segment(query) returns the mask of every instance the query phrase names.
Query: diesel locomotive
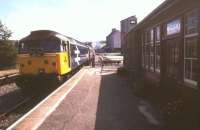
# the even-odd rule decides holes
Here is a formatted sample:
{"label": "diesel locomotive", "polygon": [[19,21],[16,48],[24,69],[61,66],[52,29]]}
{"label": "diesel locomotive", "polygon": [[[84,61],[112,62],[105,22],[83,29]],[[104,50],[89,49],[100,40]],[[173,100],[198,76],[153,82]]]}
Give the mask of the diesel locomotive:
{"label": "diesel locomotive", "polygon": [[38,31],[33,31],[27,36],[19,41],[19,49],[18,60],[20,76],[16,79],[16,83],[23,91],[30,87],[31,84],[36,83],[40,80],[55,81],[55,82],[60,81],[76,69],[84,65],[85,64],[89,64],[94,58],[94,50],[90,47],[84,44],[79,41],[56,32],[48,30],[36,30]]}

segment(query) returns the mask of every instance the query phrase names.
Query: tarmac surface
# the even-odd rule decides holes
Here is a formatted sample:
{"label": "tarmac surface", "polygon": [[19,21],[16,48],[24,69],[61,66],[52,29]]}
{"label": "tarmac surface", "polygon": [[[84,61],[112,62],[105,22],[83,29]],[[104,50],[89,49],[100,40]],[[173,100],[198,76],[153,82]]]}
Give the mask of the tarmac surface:
{"label": "tarmac surface", "polygon": [[118,76],[116,72],[117,68],[116,66],[105,66],[102,71],[100,67],[92,68],[87,68],[86,72],[71,91],[68,94],[61,103],[46,119],[39,127],[38,130],[162,130],[163,126],[162,119],[159,113],[147,102],[135,96],[133,90],[132,86],[128,82],[128,80],[122,77]]}

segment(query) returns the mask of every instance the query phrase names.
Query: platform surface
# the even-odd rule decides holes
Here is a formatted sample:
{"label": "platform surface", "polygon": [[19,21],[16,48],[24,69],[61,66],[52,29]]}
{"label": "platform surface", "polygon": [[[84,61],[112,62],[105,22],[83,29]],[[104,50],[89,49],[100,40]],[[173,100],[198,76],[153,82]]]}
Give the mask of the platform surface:
{"label": "platform surface", "polygon": [[[159,115],[153,107],[148,103],[139,98],[134,95],[132,86],[128,83],[127,79],[124,78],[117,75],[116,72],[117,67],[110,67],[106,66],[102,71],[100,67],[93,68],[87,67],[70,82],[66,86],[68,85],[68,87],[74,85],[73,89],[69,91],[64,89],[53,97],[58,97],[63,94],[67,91],[63,99],[59,105],[49,113],[48,110],[55,100],[53,99],[48,103],[44,103],[42,107],[31,115],[26,119],[27,123],[12,128],[15,129],[26,129],[51,130],[162,130],[162,124]],[[50,114],[45,116],[45,111]],[[71,82],[77,82],[75,84]],[[79,78],[77,81],[77,76]],[[41,118],[46,117],[43,119]],[[34,124],[39,123],[36,125]]]}
{"label": "platform surface", "polygon": [[117,76],[115,67],[105,67],[101,74],[100,72],[100,68],[92,68],[88,69],[86,73],[80,81],[76,86],[63,101],[61,104],[49,117],[39,128],[39,130],[160,130],[161,126],[153,113],[148,113],[147,110],[145,115],[145,109],[154,109],[147,105],[145,107],[145,102],[135,97],[132,90],[126,80]]}

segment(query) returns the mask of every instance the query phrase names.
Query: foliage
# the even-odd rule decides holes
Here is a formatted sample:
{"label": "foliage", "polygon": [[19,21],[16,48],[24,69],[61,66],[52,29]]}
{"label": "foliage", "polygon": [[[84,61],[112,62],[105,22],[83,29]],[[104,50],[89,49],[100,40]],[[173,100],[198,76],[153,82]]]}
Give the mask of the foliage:
{"label": "foliage", "polygon": [[4,26],[0,20],[0,40],[8,40],[9,36],[10,38],[12,34],[11,30],[9,30],[5,25]]}
{"label": "foliage", "polygon": [[12,41],[8,41],[4,40],[5,41],[0,41],[0,68],[3,68],[13,66],[16,64],[17,52],[17,48],[16,48],[14,43]]}
{"label": "foliage", "polygon": [[11,30],[9,30],[0,20],[0,68],[9,67],[15,65],[16,61],[17,53],[17,48],[15,47],[15,43],[12,41],[8,40],[8,38],[10,38],[12,34]]}

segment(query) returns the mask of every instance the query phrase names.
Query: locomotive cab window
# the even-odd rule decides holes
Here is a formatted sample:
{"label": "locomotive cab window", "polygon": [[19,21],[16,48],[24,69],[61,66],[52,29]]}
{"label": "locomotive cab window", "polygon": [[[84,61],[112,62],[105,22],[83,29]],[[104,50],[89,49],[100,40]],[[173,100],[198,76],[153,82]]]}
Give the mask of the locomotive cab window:
{"label": "locomotive cab window", "polygon": [[62,42],[62,45],[63,51],[66,51],[64,52],[68,51],[67,42],[63,41]]}
{"label": "locomotive cab window", "polygon": [[20,42],[22,43],[19,43],[19,50],[18,48],[19,53],[28,53],[28,48],[27,44],[24,43],[24,42]]}
{"label": "locomotive cab window", "polygon": [[61,51],[61,47],[59,41],[55,40],[34,40],[30,41],[24,41],[20,43],[19,49],[19,53],[26,53],[39,52],[37,51],[44,52],[59,52]]}

